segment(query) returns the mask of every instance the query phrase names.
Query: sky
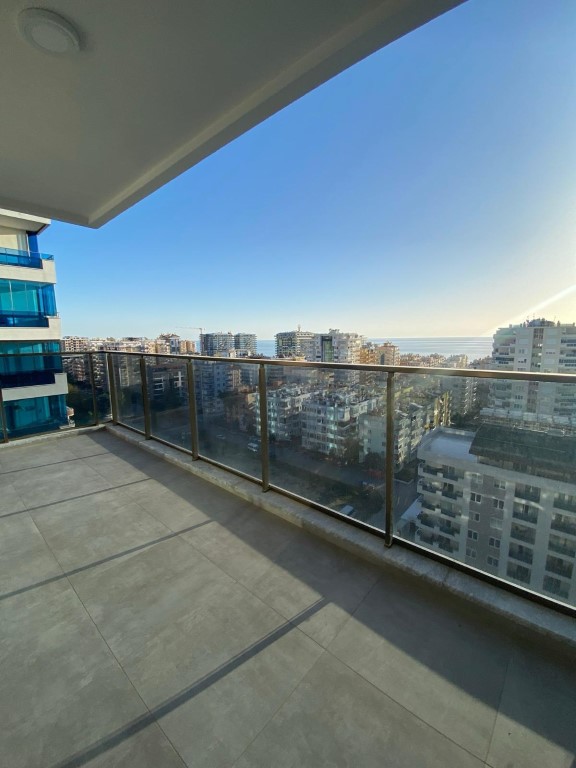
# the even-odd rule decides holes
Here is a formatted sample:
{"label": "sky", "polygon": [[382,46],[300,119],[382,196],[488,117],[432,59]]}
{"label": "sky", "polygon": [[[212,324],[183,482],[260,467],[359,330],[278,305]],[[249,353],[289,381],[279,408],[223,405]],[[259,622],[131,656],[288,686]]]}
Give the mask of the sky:
{"label": "sky", "polygon": [[295,327],[318,332],[333,328],[379,337],[489,336],[496,327],[534,316],[576,322],[576,45],[576,2],[569,0],[471,0],[379,51],[262,123],[98,230],[55,222],[40,238],[41,251],[55,254],[58,278],[57,299],[64,335],[153,337],[169,330],[194,339],[200,331],[252,332],[265,339]]}

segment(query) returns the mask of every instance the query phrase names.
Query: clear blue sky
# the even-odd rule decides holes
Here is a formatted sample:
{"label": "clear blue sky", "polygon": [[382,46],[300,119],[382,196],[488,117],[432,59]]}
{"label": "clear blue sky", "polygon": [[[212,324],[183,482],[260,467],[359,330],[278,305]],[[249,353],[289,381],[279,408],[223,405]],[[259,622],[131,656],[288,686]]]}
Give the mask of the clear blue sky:
{"label": "clear blue sky", "polygon": [[57,298],[65,335],[155,335],[166,330],[195,338],[184,326],[202,326],[208,331],[256,332],[261,339],[297,326],[317,332],[333,327],[374,337],[483,335],[496,326],[534,315],[576,322],[576,247],[574,217],[576,198],[576,1],[570,0],[472,0],[391,45],[296,102],[97,231],[54,222],[41,239],[42,250],[55,254],[59,280]]}

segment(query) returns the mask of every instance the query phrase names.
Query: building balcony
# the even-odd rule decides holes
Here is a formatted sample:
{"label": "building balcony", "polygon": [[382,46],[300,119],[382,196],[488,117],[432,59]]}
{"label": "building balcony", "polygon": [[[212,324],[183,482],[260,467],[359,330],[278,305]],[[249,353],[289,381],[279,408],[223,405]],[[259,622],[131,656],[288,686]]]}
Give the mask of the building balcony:
{"label": "building balcony", "polygon": [[15,266],[33,269],[42,269],[46,261],[54,262],[54,257],[51,255],[31,252],[23,250],[0,247],[0,265]]}
{"label": "building balcony", "polygon": [[576,520],[573,521],[565,518],[565,519],[560,520],[553,517],[551,524],[551,529],[557,531],[571,535],[576,537]]}
{"label": "building balcony", "polygon": [[554,508],[576,513],[576,500],[566,500],[568,499],[555,498],[553,502]]}
{"label": "building balcony", "polygon": [[47,328],[49,324],[49,316],[42,314],[23,311],[0,311],[0,328]]}
{"label": "building balcony", "polygon": [[452,537],[456,537],[460,536],[460,528],[448,525],[440,524],[439,529],[442,534],[447,535]]}
{"label": "building balcony", "polygon": [[[7,703],[0,739],[3,766],[127,765],[134,768],[299,765],[380,765],[384,754],[389,765],[415,765],[426,756],[426,765],[478,768],[515,762],[524,766],[545,749],[547,766],[561,766],[576,749],[575,729],[562,725],[576,720],[575,675],[568,646],[549,646],[530,630],[518,631],[513,621],[452,595],[437,581],[406,579],[401,571],[380,568],[252,504],[245,498],[251,484],[207,465],[209,483],[151,451],[103,430],[5,446],[0,451],[0,466],[6,485],[1,501],[0,541],[6,552],[1,571],[2,691]],[[217,486],[222,480],[235,494]],[[296,505],[285,499],[285,510]]]}
{"label": "building balcony", "polygon": [[534,545],[535,539],[535,530],[512,524],[510,534],[511,538],[518,540],[527,542]]}
{"label": "building balcony", "polygon": [[532,565],[533,559],[533,551],[529,549],[511,544],[509,550],[509,557],[519,561],[527,563]]}
{"label": "building balcony", "polygon": [[512,513],[512,517],[524,523],[527,523],[531,525],[537,525],[538,521],[538,515],[536,511],[532,513],[522,511],[516,508],[514,508]]}

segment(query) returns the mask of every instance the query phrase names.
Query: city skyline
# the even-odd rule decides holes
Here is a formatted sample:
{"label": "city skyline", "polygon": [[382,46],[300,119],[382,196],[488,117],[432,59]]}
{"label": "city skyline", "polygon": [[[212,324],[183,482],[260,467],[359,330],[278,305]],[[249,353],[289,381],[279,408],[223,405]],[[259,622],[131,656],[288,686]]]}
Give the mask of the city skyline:
{"label": "city skyline", "polygon": [[[102,228],[93,231],[55,222],[40,240],[41,250],[58,254],[58,299],[65,335],[155,335],[167,329],[187,335],[191,325],[219,331],[246,325],[262,339],[271,339],[277,330],[300,327],[352,329],[370,338],[488,336],[494,328],[541,314],[567,322],[576,321],[576,265],[572,219],[576,188],[570,169],[574,160],[573,36],[576,29],[576,10],[572,2],[558,0],[552,12],[538,3],[470,1],[378,52],[250,131]],[[79,296],[78,283],[90,288]],[[278,301],[289,291],[292,301]]]}

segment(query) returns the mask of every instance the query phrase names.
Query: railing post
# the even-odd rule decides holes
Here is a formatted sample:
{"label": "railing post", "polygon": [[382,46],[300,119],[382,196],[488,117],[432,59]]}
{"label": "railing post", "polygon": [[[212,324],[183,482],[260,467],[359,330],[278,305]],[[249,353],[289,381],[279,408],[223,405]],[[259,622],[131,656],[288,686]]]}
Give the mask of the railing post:
{"label": "railing post", "polygon": [[147,377],[146,365],[144,356],[142,354],[139,359],[141,380],[141,391],[143,404],[144,420],[144,430],[146,439],[151,439],[151,422],[150,405],[148,396]]}
{"label": "railing post", "polygon": [[7,444],[9,441],[7,430],[6,417],[2,389],[0,386],[0,415],[2,434],[2,441]]}
{"label": "railing post", "polygon": [[96,392],[96,387],[92,354],[92,352],[87,352],[88,358],[89,375],[92,393],[93,408],[94,416],[94,426],[98,425],[100,422],[98,410],[98,402]]}
{"label": "railing post", "polygon": [[199,460],[199,441],[197,416],[196,395],[194,369],[192,360],[188,359],[186,363],[189,410],[189,420],[191,439],[192,460]]}
{"label": "railing post", "polygon": [[259,409],[260,421],[261,455],[262,486],[263,492],[269,491],[270,458],[269,453],[269,444],[266,383],[266,371],[264,363],[259,363]]}
{"label": "railing post", "polygon": [[112,357],[110,353],[106,351],[106,359],[108,374],[108,379],[110,394],[110,400],[112,415],[112,420],[113,424],[118,424],[118,407],[116,386],[113,363],[112,362]]}
{"label": "railing post", "polygon": [[394,496],[393,492],[394,478],[394,373],[389,371],[387,375],[386,406],[386,454],[385,477],[385,546],[390,547],[393,542],[393,506]]}

